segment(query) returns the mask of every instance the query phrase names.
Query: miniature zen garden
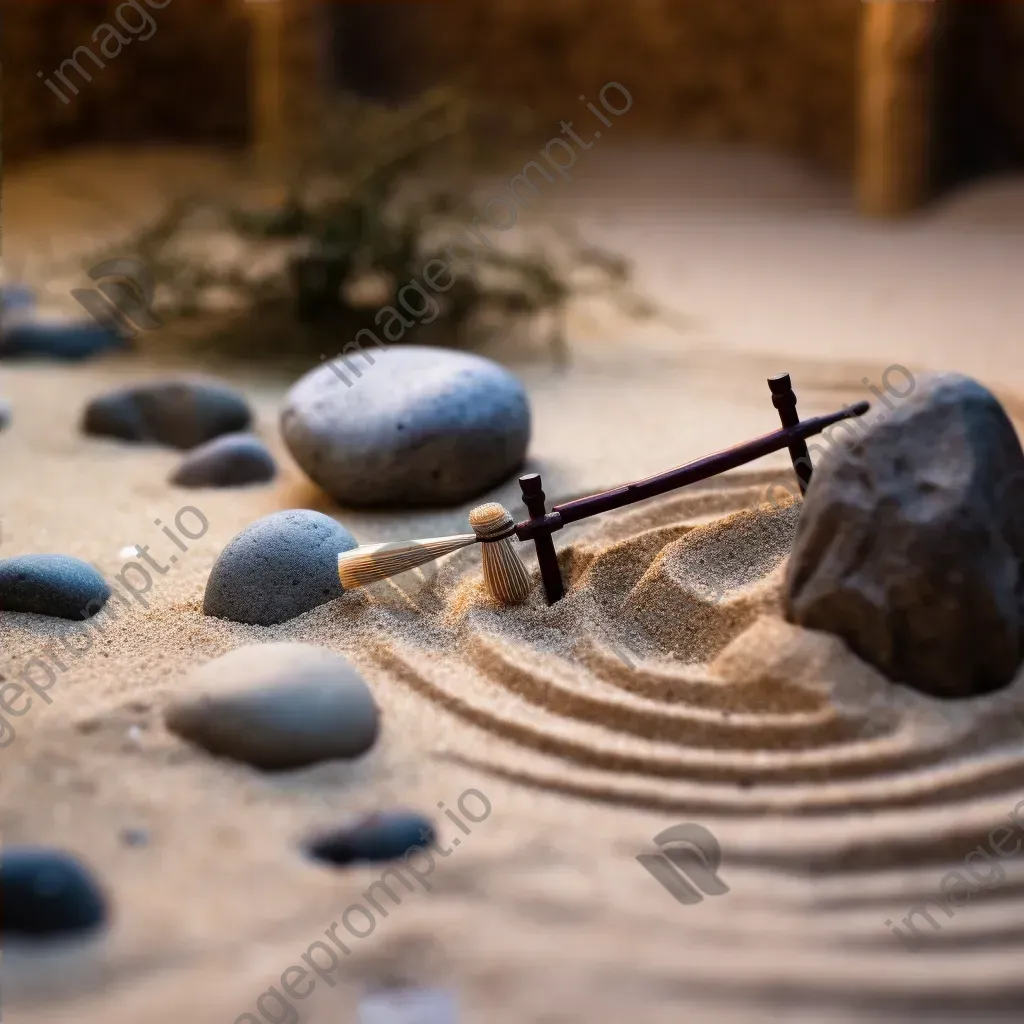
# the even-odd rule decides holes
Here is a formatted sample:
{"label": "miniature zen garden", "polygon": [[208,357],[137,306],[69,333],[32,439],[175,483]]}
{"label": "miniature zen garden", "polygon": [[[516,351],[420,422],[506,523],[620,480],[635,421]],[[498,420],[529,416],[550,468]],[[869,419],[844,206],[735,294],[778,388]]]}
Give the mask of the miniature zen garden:
{"label": "miniature zen garden", "polygon": [[[936,266],[951,266],[970,206],[944,210],[900,242],[907,300],[895,316],[881,299],[891,246],[780,161],[729,165],[762,184],[773,176],[825,223],[810,242],[772,212],[772,188],[752,196],[746,240],[719,210],[696,246],[685,205],[597,221],[598,246],[579,225],[614,202],[597,164],[541,247],[449,248],[479,207],[451,184],[402,191],[423,162],[418,144],[373,165],[317,165],[317,187],[289,187],[272,204],[191,198],[76,259],[77,282],[122,312],[75,322],[43,315],[40,281],[7,265],[0,353],[2,783],[4,791],[3,926],[14,996],[60,1020],[180,1020],[201,994],[203,1021],[341,1020],[367,991],[406,987],[457,992],[467,1021],[661,1020],[652,991],[732,1006],[730,1021],[780,1019],[784,1004],[836,1021],[909,1019],[981,1019],[1021,1000],[1008,935],[1020,920],[1016,860],[989,853],[998,826],[1021,847],[1024,455],[1013,424],[1024,373],[978,336],[953,344],[965,290],[928,284]],[[699,822],[720,846],[724,895],[682,906],[635,861],[667,824]],[[982,993],[935,980],[969,946],[988,951],[992,986]],[[942,867],[979,903],[929,922],[912,909],[937,893]],[[987,309],[1020,314],[1019,287],[995,275]],[[777,270],[760,262],[788,229],[792,248]],[[852,245],[859,253],[839,284],[824,269]],[[707,166],[667,155],[673,174],[701,176]],[[745,302],[770,326],[752,327]]]}

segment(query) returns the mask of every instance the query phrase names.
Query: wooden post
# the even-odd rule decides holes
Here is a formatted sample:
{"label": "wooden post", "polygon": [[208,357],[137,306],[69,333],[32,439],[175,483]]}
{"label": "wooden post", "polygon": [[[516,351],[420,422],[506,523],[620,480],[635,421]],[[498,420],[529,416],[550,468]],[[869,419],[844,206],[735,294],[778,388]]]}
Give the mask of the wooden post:
{"label": "wooden post", "polygon": [[930,197],[933,130],[932,103],[934,88],[934,47],[937,7],[936,0],[863,0],[860,64],[859,129],[857,168],[857,192],[860,209],[868,215],[886,217],[906,213],[922,205]]}
{"label": "wooden post", "polygon": [[[540,571],[548,605],[552,605],[564,596],[564,586],[556,553],[550,533],[540,533],[534,538]],[[519,481],[524,501],[532,519],[542,519],[545,515],[545,496],[540,474],[528,474],[519,477]]]}
{"label": "wooden post", "polygon": [[252,114],[251,137],[253,153],[260,169],[271,174],[281,169],[287,146],[287,131],[285,111],[283,53],[282,41],[284,0],[244,0],[252,26],[252,37],[250,61],[250,98]]}
{"label": "wooden post", "polygon": [[[796,407],[797,398],[792,388],[789,373],[767,378],[773,403],[779,414],[783,428],[798,426],[800,422]],[[794,469],[797,476],[801,494],[805,494],[811,478],[812,466],[806,441],[800,438],[788,447]]]}

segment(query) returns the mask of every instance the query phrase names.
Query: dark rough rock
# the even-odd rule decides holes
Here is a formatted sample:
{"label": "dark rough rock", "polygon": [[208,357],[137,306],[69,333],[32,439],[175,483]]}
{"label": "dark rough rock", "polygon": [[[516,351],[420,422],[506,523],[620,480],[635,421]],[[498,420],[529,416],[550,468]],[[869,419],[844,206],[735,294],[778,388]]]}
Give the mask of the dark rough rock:
{"label": "dark rough rock", "polygon": [[348,660],[326,649],[298,642],[246,645],[200,667],[191,674],[184,692],[165,711],[165,722],[171,731],[217,756],[230,758],[268,771],[300,768],[327,760],[358,757],[371,747],[379,729],[379,712],[368,687]]}
{"label": "dark rough rock", "polygon": [[403,857],[413,846],[428,848],[434,841],[434,830],[430,820],[417,813],[405,810],[368,814],[336,830],[325,832],[309,841],[305,847],[307,854],[315,860],[336,865],[388,861]]}
{"label": "dark rough rock", "polygon": [[527,396],[519,380],[496,363],[472,354],[419,346],[402,346],[380,350],[373,346],[313,370],[293,385],[281,417],[282,435],[294,458],[313,481],[343,505],[355,506],[453,505],[472,498],[503,482],[523,463],[530,437],[530,412]]}
{"label": "dark rough rock", "polygon": [[793,623],[839,635],[853,652],[892,679],[939,698],[971,697],[1000,689],[1012,679],[1024,655],[1024,457],[1012,424],[995,397],[979,383],[957,374],[918,378],[913,392],[870,424],[855,443],[833,447],[814,474],[804,505],[787,571],[785,612]]}
{"label": "dark rough rock", "polygon": [[9,847],[0,852],[0,932],[6,936],[14,935],[39,939],[68,937],[97,929],[107,919],[107,909],[105,896],[89,870],[75,858],[62,851],[38,847]]}
{"label": "dark rough rock", "polygon": [[111,595],[110,587],[100,573],[87,563],[69,556],[49,554],[21,556],[0,560],[0,610],[33,613],[75,620],[87,619],[97,612]]}
{"label": "dark rough rock", "polygon": [[244,397],[224,384],[200,379],[182,379],[156,382],[121,389],[93,399],[85,410],[82,427],[84,433],[135,442],[159,444],[181,449],[190,449],[222,435],[247,430],[253,418]]}
{"label": "dark rough rock", "polygon": [[128,348],[127,344],[122,337],[97,324],[91,323],[64,323],[22,322],[0,330],[0,359],[17,359],[21,360],[44,359],[67,361],[80,361],[102,353]]}
{"label": "dark rough rock", "polygon": [[196,488],[219,487],[235,487],[270,481],[275,476],[276,466],[273,457],[260,439],[250,434],[228,434],[214,439],[190,451],[170,478],[170,482],[178,486]]}
{"label": "dark rough rock", "polygon": [[204,614],[256,625],[273,625],[286,621],[339,597],[344,593],[338,574],[337,555],[356,546],[356,541],[346,529],[326,515],[310,510],[298,509],[274,513],[251,524],[229,542],[216,561],[208,579],[204,600]]}

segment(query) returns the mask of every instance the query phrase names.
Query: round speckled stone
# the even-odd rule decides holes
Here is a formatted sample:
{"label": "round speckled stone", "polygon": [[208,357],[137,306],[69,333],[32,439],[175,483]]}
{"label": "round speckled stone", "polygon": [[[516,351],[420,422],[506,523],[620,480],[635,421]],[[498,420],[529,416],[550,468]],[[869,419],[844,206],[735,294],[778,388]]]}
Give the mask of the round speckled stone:
{"label": "round speckled stone", "polygon": [[311,479],[342,504],[352,506],[453,505],[477,496],[504,481],[521,466],[528,448],[531,425],[529,405],[524,388],[516,377],[494,362],[472,354],[419,346],[401,346],[382,350],[372,346],[308,372],[289,392],[281,419],[282,435],[294,458]]}
{"label": "round speckled stone", "polygon": [[208,579],[204,599],[204,614],[247,624],[274,625],[291,619],[344,594],[338,574],[337,555],[356,546],[356,541],[347,530],[330,517],[316,511],[299,509],[274,513],[251,524],[229,542],[215,563]]}

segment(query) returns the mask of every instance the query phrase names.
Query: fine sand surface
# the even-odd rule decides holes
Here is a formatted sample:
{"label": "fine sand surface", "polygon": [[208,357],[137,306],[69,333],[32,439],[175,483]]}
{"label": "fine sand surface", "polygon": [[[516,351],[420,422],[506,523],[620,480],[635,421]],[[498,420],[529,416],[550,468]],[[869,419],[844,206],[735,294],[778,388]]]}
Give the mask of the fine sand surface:
{"label": "fine sand surface", "polygon": [[[0,435],[0,557],[44,550],[79,556],[116,575],[137,543],[163,563],[176,550],[157,525],[191,504],[210,524],[170,571],[61,676],[52,701],[15,720],[17,741],[0,752],[1,829],[7,843],[48,842],[77,851],[95,867],[114,897],[114,925],[103,939],[43,957],[5,947],[5,979],[12,1020],[233,1024],[381,874],[382,866],[334,872],[311,865],[296,848],[310,831],[361,811],[402,805],[436,814],[443,844],[431,891],[407,893],[366,939],[352,939],[337,981],[297,1004],[305,1023],[352,1021],[360,993],[389,981],[453,987],[469,1024],[866,1022],[1019,1021],[1024,998],[1024,858],[1000,860],[1006,882],[973,898],[912,953],[886,927],[932,893],[1024,798],[1024,673],[1001,696],[947,706],[894,687],[831,638],[784,623],[778,590],[800,505],[764,502],[767,486],[788,476],[784,454],[729,477],[568,528],[556,538],[570,595],[550,609],[537,590],[524,608],[495,608],[481,589],[478,551],[459,551],[416,579],[374,586],[269,629],[204,618],[203,584],[220,549],[247,523],[278,508],[309,507],[332,513],[363,542],[463,533],[468,509],[389,514],[338,509],[305,479],[280,445],[275,419],[287,380],[253,371],[233,375],[257,408],[258,427],[284,468],[273,486],[233,491],[179,491],[165,481],[179,454],[82,438],[76,423],[89,396],[168,369],[121,357],[75,367],[0,365],[0,392],[13,401],[13,425]],[[612,154],[566,203],[638,260],[643,285],[661,289],[696,320],[692,334],[592,332],[581,314],[567,371],[521,366],[536,416],[531,458],[554,502],[655,472],[776,427],[764,377],[790,369],[806,416],[864,396],[888,365],[969,371],[994,388],[1018,422],[1024,388],[1021,287],[1003,263],[1011,241],[1024,254],[1024,185],[961,197],[921,222],[895,229],[859,225],[843,207],[838,187],[763,157]],[[160,715],[185,670],[246,642],[313,642],[348,655],[365,674],[383,711],[383,734],[368,758],[273,776],[211,758],[165,732]],[[698,822],[719,838],[726,894],[678,905],[634,859],[665,827]],[[82,631],[69,621],[0,613],[0,673],[11,677],[49,644]],[[32,221],[17,201],[35,189],[45,223],[45,189],[13,180],[5,198],[7,260],[32,248]],[[465,836],[442,815],[468,787],[486,794],[492,813]],[[608,183],[630,168],[645,203],[630,205]],[[486,496],[522,514],[514,482]],[[118,839],[123,828],[145,828],[149,844],[131,848]],[[656,213],[656,181],[673,182]]]}

